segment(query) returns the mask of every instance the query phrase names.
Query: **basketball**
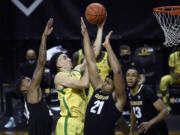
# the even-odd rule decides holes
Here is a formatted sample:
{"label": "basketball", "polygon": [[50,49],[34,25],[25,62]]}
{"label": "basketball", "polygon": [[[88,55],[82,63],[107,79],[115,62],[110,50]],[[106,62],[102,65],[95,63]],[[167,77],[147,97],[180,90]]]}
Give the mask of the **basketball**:
{"label": "basketball", "polygon": [[106,15],[106,10],[102,4],[98,3],[90,3],[92,4],[88,5],[85,11],[85,16],[89,23],[94,24],[101,24],[106,19],[107,13]]}

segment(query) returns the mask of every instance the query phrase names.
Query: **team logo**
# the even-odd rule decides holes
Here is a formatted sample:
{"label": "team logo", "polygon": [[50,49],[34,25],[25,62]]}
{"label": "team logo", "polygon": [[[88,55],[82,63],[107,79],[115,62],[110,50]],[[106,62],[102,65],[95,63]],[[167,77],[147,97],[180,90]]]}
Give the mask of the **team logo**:
{"label": "team logo", "polygon": [[27,7],[24,5],[26,4],[24,4],[19,0],[11,0],[12,3],[16,5],[15,6],[21,10],[26,16],[28,16],[40,5],[43,0],[36,0],[33,2]]}

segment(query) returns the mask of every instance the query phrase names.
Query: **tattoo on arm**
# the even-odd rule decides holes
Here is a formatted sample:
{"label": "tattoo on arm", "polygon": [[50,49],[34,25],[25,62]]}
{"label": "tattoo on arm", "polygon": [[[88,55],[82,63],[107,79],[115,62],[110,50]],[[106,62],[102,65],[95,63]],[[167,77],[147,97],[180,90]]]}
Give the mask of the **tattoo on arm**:
{"label": "tattoo on arm", "polygon": [[42,36],[42,40],[40,45],[39,54],[38,61],[40,62],[44,62],[45,64],[46,58],[46,41],[47,37],[46,36]]}

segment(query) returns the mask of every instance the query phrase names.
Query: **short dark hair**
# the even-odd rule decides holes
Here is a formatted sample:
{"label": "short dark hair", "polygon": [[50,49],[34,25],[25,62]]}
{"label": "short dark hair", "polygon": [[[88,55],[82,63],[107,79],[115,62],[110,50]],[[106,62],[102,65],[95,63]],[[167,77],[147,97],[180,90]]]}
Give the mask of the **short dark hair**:
{"label": "short dark hair", "polygon": [[124,44],[120,46],[119,51],[124,50],[129,50],[130,51],[131,50],[129,45]]}
{"label": "short dark hair", "polygon": [[50,71],[52,74],[56,74],[58,71],[56,66],[58,58],[61,54],[65,54],[62,52],[57,52],[59,53],[55,53],[51,58],[50,63]]}
{"label": "short dark hair", "polygon": [[22,94],[20,90],[21,84],[22,84],[22,80],[25,79],[25,76],[21,76],[15,83],[15,89],[16,93],[20,98],[22,95]]}
{"label": "short dark hair", "polygon": [[140,73],[137,67],[135,66],[131,66],[131,68],[130,66],[126,72],[131,69],[136,70],[138,74]]}

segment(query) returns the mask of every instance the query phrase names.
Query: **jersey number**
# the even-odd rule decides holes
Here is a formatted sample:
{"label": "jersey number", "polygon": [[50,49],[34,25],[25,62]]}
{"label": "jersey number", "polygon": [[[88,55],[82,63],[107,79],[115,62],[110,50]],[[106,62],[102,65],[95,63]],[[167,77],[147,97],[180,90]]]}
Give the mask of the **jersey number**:
{"label": "jersey number", "polygon": [[141,118],[142,116],[142,115],[140,107],[133,107],[133,110],[137,118]]}
{"label": "jersey number", "polygon": [[90,111],[91,113],[95,113],[100,114],[104,104],[104,101],[100,101],[98,100],[94,102],[94,106],[91,107]]}

